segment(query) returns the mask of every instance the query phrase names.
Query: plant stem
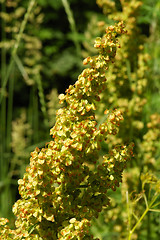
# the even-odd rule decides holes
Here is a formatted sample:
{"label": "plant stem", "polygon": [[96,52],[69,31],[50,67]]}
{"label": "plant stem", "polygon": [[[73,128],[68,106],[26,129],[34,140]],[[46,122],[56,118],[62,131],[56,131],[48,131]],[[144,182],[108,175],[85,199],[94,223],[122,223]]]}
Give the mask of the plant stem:
{"label": "plant stem", "polygon": [[149,210],[149,208],[146,208],[146,209],[140,218],[132,229],[129,233],[129,235],[128,240],[130,240],[133,233],[142,220],[145,216]]}
{"label": "plant stem", "polygon": [[45,126],[48,126],[48,120],[46,106],[44,94],[43,89],[42,83],[41,79],[40,74],[37,74],[36,80],[38,89],[38,92],[40,100],[41,106],[41,110],[44,116],[44,122]]}
{"label": "plant stem", "polygon": [[[6,98],[4,98],[0,105],[0,149],[0,188],[3,188],[4,186],[4,190],[0,195],[0,206],[1,204],[0,211],[0,215],[8,216],[7,215],[6,201],[7,191],[5,183],[5,178],[7,170],[8,164],[5,160],[7,160],[3,158],[5,157],[6,145],[6,140],[5,142],[6,136]],[[3,48],[1,50],[1,87],[2,87],[6,73],[6,50],[7,49]],[[5,41],[6,39],[6,34],[5,30],[6,24],[4,19],[2,17],[1,22],[1,37],[2,37],[1,41]],[[1,5],[1,11],[5,13],[6,11],[6,9],[5,2],[2,2]],[[5,87],[4,89],[4,95],[5,93]],[[1,92],[2,94],[2,90],[1,88]]]}
{"label": "plant stem", "polygon": [[152,200],[148,206],[147,208],[146,206],[146,209],[140,218],[137,222],[132,229],[132,230],[129,231],[129,233],[128,240],[131,240],[131,237],[133,233],[137,227],[143,219],[148,212],[148,210],[149,212],[151,208],[158,197],[160,195],[155,194],[153,198],[152,199]]}
{"label": "plant stem", "polygon": [[129,231],[130,233],[131,223],[130,211],[129,206],[129,200],[128,191],[126,191],[126,197],[127,207],[128,221],[128,225]]}
{"label": "plant stem", "polygon": [[13,106],[13,100],[14,84],[14,71],[13,71],[11,76],[9,80],[9,87],[8,102],[8,107],[7,122],[7,130],[6,145],[7,150],[10,151],[11,149],[11,136],[12,126],[12,122]]}
{"label": "plant stem", "polygon": [[70,23],[71,30],[73,34],[73,38],[74,36],[73,40],[76,48],[77,54],[79,56],[81,56],[81,51],[79,42],[77,38],[77,34],[76,25],[74,19],[73,14],[71,10],[70,6],[67,0],[62,0],[63,5],[67,15],[69,23]]}

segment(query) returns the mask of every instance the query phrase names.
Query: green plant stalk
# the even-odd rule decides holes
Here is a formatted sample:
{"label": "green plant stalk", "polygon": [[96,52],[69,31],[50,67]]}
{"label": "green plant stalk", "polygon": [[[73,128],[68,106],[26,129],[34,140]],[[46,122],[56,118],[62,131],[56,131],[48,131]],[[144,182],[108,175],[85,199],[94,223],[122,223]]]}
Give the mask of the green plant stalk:
{"label": "green plant stalk", "polygon": [[[150,209],[149,211],[153,212],[157,212],[160,213],[160,209]],[[158,205],[159,205],[159,204],[158,203]]]}
{"label": "green plant stalk", "polygon": [[34,85],[33,86],[30,93],[30,98],[29,111],[28,109],[29,113],[28,115],[29,119],[28,118],[30,125],[30,127],[31,125],[34,133],[34,134],[30,136],[33,138],[30,142],[37,143],[39,138],[39,134],[38,129],[39,124],[38,109],[38,100],[37,91],[37,87],[38,86]]}
{"label": "green plant stalk", "polygon": [[[12,73],[13,75],[10,76],[9,83],[9,88],[8,101],[7,118],[6,138],[6,150],[7,154],[10,154],[11,152],[11,139],[12,121],[13,101],[14,82],[14,74],[15,73]],[[2,205],[5,210],[7,217],[9,213],[9,208],[10,210],[13,203],[15,200],[12,194],[11,184],[9,180],[11,180],[12,179],[7,176],[7,173],[10,168],[10,158],[8,157],[4,159],[2,159],[4,165],[4,161],[6,169],[4,178],[6,185],[5,184],[4,197]],[[8,183],[7,184],[6,181],[7,179]]]}
{"label": "green plant stalk", "polygon": [[149,208],[146,208],[146,209],[138,221],[129,233],[129,235],[128,240],[130,240],[133,233],[142,220],[145,216],[149,210]]}
{"label": "green plant stalk", "polygon": [[129,231],[130,233],[131,225],[131,218],[129,206],[129,195],[127,190],[126,195],[127,208],[128,220],[128,225]]}
{"label": "green plant stalk", "polygon": [[7,73],[2,85],[0,100],[0,104],[1,103],[4,96],[5,86],[6,88],[7,83],[13,67],[14,63],[14,57],[17,53],[23,33],[25,29],[25,27],[28,21],[29,17],[34,5],[36,0],[31,0],[28,6],[28,8],[21,25],[20,28],[16,41],[15,45],[14,46],[11,54],[11,58]]}
{"label": "green plant stalk", "polygon": [[40,74],[38,74],[36,78],[37,85],[38,89],[38,92],[40,100],[41,106],[41,110],[44,116],[44,122],[45,126],[48,126],[48,121],[46,107],[45,99],[43,90],[41,78]]}
{"label": "green plant stalk", "polygon": [[17,55],[18,54],[15,54],[14,59],[17,66],[24,79],[27,81],[29,81],[29,77],[23,66],[22,62],[21,61]]}
{"label": "green plant stalk", "polygon": [[63,5],[67,15],[69,23],[70,23],[71,30],[73,34],[74,38],[73,41],[74,39],[75,48],[76,46],[77,55],[80,56],[81,56],[81,50],[79,42],[77,39],[77,34],[76,25],[74,19],[73,14],[71,10],[70,6],[67,0],[62,0]]}
{"label": "green plant stalk", "polygon": [[[5,146],[4,148],[4,143],[3,139],[5,139],[6,123],[6,102],[5,98],[1,105],[0,111],[1,121],[0,127],[1,133],[1,152],[0,150],[2,159],[3,158],[2,156]],[[4,48],[2,48],[1,55],[1,87],[3,84],[3,80],[6,73],[6,49]],[[6,25],[4,20],[2,19],[1,23],[1,27],[2,41],[5,41],[6,37],[5,29],[5,25]],[[5,5],[2,1],[1,5],[3,13],[4,11],[5,13]],[[0,169],[2,169],[2,164],[1,167]],[[2,89],[1,90],[2,92]]]}
{"label": "green plant stalk", "polygon": [[148,208],[148,204],[146,195],[144,193],[144,198],[146,206],[146,208]]}
{"label": "green plant stalk", "polygon": [[148,206],[145,210],[144,212],[137,222],[132,229],[132,230],[129,231],[129,233],[128,240],[131,240],[131,237],[133,233],[137,227],[141,222],[146,215],[151,209],[151,208],[158,197],[158,196],[160,196],[155,194],[153,198],[152,199],[152,200]]}
{"label": "green plant stalk", "polygon": [[13,71],[11,77],[10,75],[9,83],[9,87],[8,102],[8,107],[7,122],[7,139],[6,137],[7,143],[6,145],[8,152],[11,148],[11,144],[10,146],[11,141],[11,137],[12,123],[13,104],[13,100],[14,84],[14,73]]}
{"label": "green plant stalk", "polygon": [[[156,203],[156,204],[152,206],[154,208],[158,206],[159,204],[160,206],[160,202]],[[151,210],[154,211],[154,209]],[[157,211],[156,209],[155,211]],[[160,211],[160,210],[159,209],[159,211]]]}
{"label": "green plant stalk", "polygon": [[[6,145],[6,140],[5,142],[6,136],[5,138],[6,132],[6,98],[4,98],[0,106],[0,143],[0,191],[4,186],[4,190],[0,195],[0,205],[4,207],[2,208],[1,206],[0,211],[0,215],[4,215],[7,216],[6,210],[7,212],[7,207],[5,206],[7,194],[7,190],[5,186],[5,178],[7,171],[8,164],[4,160],[4,156]],[[6,72],[6,49],[4,48],[2,48],[1,53],[1,87],[2,87],[4,79]],[[1,31],[2,41],[5,41],[6,37],[5,28],[6,24],[4,20],[2,18],[1,23]],[[1,4],[1,8],[3,12],[6,12],[5,2],[2,2]],[[2,90],[1,88],[1,92],[2,94]],[[5,88],[4,91],[5,93]]]}

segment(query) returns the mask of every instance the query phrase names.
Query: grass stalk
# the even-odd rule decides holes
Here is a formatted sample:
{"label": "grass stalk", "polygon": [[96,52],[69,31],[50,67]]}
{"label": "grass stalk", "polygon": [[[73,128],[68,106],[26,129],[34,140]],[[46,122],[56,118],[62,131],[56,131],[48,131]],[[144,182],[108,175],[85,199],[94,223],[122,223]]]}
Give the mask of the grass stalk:
{"label": "grass stalk", "polygon": [[7,133],[6,142],[7,140],[6,147],[7,151],[10,151],[11,147],[10,142],[11,144],[11,139],[12,125],[12,121],[13,105],[13,100],[14,84],[14,72],[12,72],[12,76],[11,74],[9,81],[9,86],[8,101],[7,122]]}
{"label": "grass stalk", "polygon": [[41,79],[40,74],[37,74],[36,79],[38,90],[38,92],[40,100],[41,106],[41,110],[44,116],[44,122],[45,126],[48,126],[48,122],[47,113],[45,99],[43,89],[42,83]]}
{"label": "grass stalk", "polygon": [[79,42],[77,38],[77,33],[78,35],[76,28],[75,20],[74,19],[73,14],[68,1],[66,0],[62,0],[63,5],[68,18],[69,24],[70,22],[70,27],[73,35],[73,39],[76,49],[78,57],[79,56],[81,56],[81,48]]}
{"label": "grass stalk", "polygon": [[25,69],[21,61],[17,55],[18,54],[15,54],[14,59],[17,66],[19,70],[26,82],[29,81],[29,77],[26,71],[25,70]]}
{"label": "grass stalk", "polygon": [[[4,181],[6,173],[6,170],[8,166],[4,160],[5,154],[6,142],[4,141],[6,136],[6,98],[4,98],[0,105],[0,147],[0,206],[1,206],[3,205],[3,209],[2,206],[0,209],[0,215],[6,215],[6,208],[3,204],[4,204],[6,203],[6,194],[7,194],[5,186],[5,181]],[[2,87],[5,75],[6,75],[6,50],[7,49],[3,48],[1,50],[1,87]],[[4,20],[2,18],[1,21],[1,31],[2,41],[5,41],[6,37],[5,28],[6,24]],[[2,12],[6,12],[6,9],[5,2],[2,2],[1,5]],[[5,189],[5,191],[1,191],[3,190],[4,187]],[[4,89],[4,95],[5,93],[5,87]],[[1,92],[2,94],[2,90],[1,88]]]}
{"label": "grass stalk", "polygon": [[[33,130],[34,134],[31,135],[30,143],[31,142],[38,144],[37,143],[39,138],[39,134],[38,130],[39,124],[38,107],[38,101],[37,90],[37,86],[35,85],[33,85],[32,89],[31,87],[30,96],[30,100],[28,110],[28,121]],[[33,149],[32,147],[31,152]]]}

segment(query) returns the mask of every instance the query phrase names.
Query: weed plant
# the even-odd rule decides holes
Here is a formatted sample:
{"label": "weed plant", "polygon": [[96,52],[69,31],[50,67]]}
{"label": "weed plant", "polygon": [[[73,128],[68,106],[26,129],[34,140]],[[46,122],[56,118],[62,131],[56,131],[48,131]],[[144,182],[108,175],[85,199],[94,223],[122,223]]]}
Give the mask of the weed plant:
{"label": "weed plant", "polygon": [[[144,44],[152,40],[146,38],[140,31],[138,23],[138,14],[142,5],[142,2],[133,0],[129,1],[121,1],[119,6],[116,1],[104,1],[98,0],[97,2],[111,21],[124,20],[128,31],[128,35],[123,36],[120,40],[122,46],[122,51],[117,54],[116,58],[117,60],[114,66],[110,68],[106,75],[109,80],[107,88],[103,94],[103,98],[104,104],[99,107],[99,111],[97,113],[101,119],[100,109],[108,108],[115,107],[124,112],[124,119],[118,135],[109,137],[104,145],[104,150],[114,146],[114,144],[127,142],[134,139],[135,145],[135,160],[131,162],[131,166],[124,175],[124,182],[122,185],[122,198],[121,203],[118,202],[113,204],[113,209],[110,210],[111,217],[108,219],[108,210],[101,220],[101,224],[95,223],[102,226],[102,221],[104,226],[102,235],[104,239],[111,233],[117,239],[126,239],[129,233],[129,238],[140,239],[152,238],[156,240],[159,235],[159,230],[154,226],[155,218],[149,213],[147,218],[143,219],[144,215],[148,212],[148,206],[152,201],[151,199],[146,200],[147,198],[143,196],[144,187],[141,186],[140,181],[143,183],[141,175],[148,176],[148,171],[152,175],[159,177],[159,166],[160,162],[159,153],[160,121],[160,117],[158,107],[155,112],[145,112],[150,96],[159,92],[159,88],[149,91],[147,87],[151,85],[151,81],[153,81],[153,76],[151,73],[150,56],[145,52]],[[98,24],[100,28],[99,31],[106,26],[103,21]],[[143,224],[141,228],[137,225],[140,223],[139,219],[143,220]],[[112,218],[114,219],[114,224],[109,224]],[[108,225],[108,229],[105,229],[105,221]],[[158,213],[160,211],[157,208],[153,210]],[[157,198],[157,207],[159,204],[159,199]],[[127,209],[124,207],[127,200]],[[127,230],[126,225],[126,221],[129,225]],[[158,86],[156,81],[154,86]],[[140,197],[136,197],[139,192]],[[158,214],[154,216],[158,219]],[[145,228],[149,229],[145,233]],[[157,191],[155,195],[158,195],[158,189]],[[140,199],[141,205],[138,204]],[[129,211],[128,215],[124,214]],[[132,225],[134,230],[132,233]],[[147,206],[146,211],[145,209],[145,205]],[[122,220],[124,224],[123,227]]]}
{"label": "weed plant", "polygon": [[98,50],[98,55],[94,57],[87,57],[83,62],[84,65],[90,64],[90,68],[86,68],[78,78],[77,82],[66,90],[66,95],[62,94],[59,95],[60,103],[65,102],[65,107],[58,109],[55,126],[50,130],[53,140],[46,144],[46,147],[40,150],[37,148],[31,153],[30,164],[27,168],[23,178],[18,181],[21,198],[13,205],[13,211],[17,218],[15,223],[16,229],[11,231],[6,224],[8,219],[1,218],[1,239],[94,239],[89,230],[90,223],[93,217],[98,217],[98,213],[105,207],[109,206],[109,200],[107,190],[112,189],[114,192],[122,180],[122,174],[127,162],[133,154],[132,149],[134,144],[130,144],[129,147],[117,145],[108,154],[103,156],[104,161],[98,162],[100,147],[100,142],[105,140],[108,135],[113,135],[117,134],[120,122],[123,118],[120,111],[114,110],[110,111],[106,108],[107,120],[96,128],[97,123],[94,112],[97,106],[96,102],[100,101],[99,95],[106,87],[105,70],[108,70],[110,64],[113,64],[117,49],[120,46],[116,36],[125,33],[123,22],[120,22],[114,26],[111,26],[106,29],[106,33],[103,38],[97,38],[94,45]]}
{"label": "weed plant", "polygon": [[[113,194],[109,190],[111,202],[107,209],[102,211],[98,218],[92,220],[92,230],[93,234],[103,240],[108,239],[155,239],[159,238],[159,181],[160,147],[159,143],[160,127],[159,95],[160,91],[159,64],[160,55],[159,47],[159,1],[152,1],[148,0],[140,1],[136,0],[122,1],[97,0],[97,4],[103,9],[104,15],[95,13],[89,13],[87,9],[81,13],[83,20],[87,15],[90,22],[84,36],[79,32],[78,17],[73,11],[74,1],[29,1],[29,5],[24,1],[1,1],[1,40],[0,44],[1,54],[1,110],[1,119],[0,123],[1,139],[0,194],[1,198],[0,203],[1,208],[0,215],[10,219],[10,209],[15,200],[16,190],[12,187],[17,184],[17,179],[22,177],[27,164],[29,152],[36,146],[41,147],[50,140],[46,134],[48,130],[55,122],[56,111],[60,106],[57,100],[57,89],[52,89],[49,94],[45,88],[51,88],[49,82],[53,74],[61,81],[67,77],[73,79],[82,67],[80,63],[81,56],[95,55],[97,51],[89,44],[97,35],[102,36],[106,26],[111,24],[118,20],[125,22],[128,33],[118,37],[122,47],[117,53],[115,62],[106,72],[107,83],[105,92],[100,94],[102,102],[97,102],[98,106],[96,112],[97,129],[109,116],[103,114],[105,109],[117,109],[123,113],[124,119],[117,135],[108,135],[107,139],[101,142],[100,161],[103,161],[102,156],[117,144],[124,145],[133,140],[135,144],[134,151],[135,156],[129,164],[127,169],[123,174],[123,180],[122,187]],[[56,20],[59,13],[67,18],[70,28],[67,34],[60,30],[54,25],[55,29],[48,27],[51,20],[50,13],[45,16],[49,23],[43,23],[43,12],[47,11],[47,6],[53,9],[51,16]],[[23,102],[27,95],[23,94],[23,98],[19,99],[18,108],[13,105],[15,96],[19,96],[20,91],[24,93],[26,86],[30,96],[28,100],[29,104],[24,110]],[[30,233],[35,231],[37,224],[29,229]],[[61,89],[60,85],[52,82],[54,87]],[[42,42],[48,42],[42,49]],[[65,15],[60,11],[64,7]],[[89,164],[89,169],[93,168],[93,164]],[[147,33],[142,29],[148,27]],[[43,8],[39,8],[38,2]],[[69,41],[69,47],[65,48]],[[46,100],[44,92],[47,92]],[[81,5],[85,5],[84,0]]]}

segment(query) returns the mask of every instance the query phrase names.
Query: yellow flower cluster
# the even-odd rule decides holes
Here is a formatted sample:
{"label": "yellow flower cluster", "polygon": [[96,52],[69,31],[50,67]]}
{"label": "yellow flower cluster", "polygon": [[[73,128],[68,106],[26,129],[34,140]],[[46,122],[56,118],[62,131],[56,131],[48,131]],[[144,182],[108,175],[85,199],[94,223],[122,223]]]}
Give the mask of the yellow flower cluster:
{"label": "yellow flower cluster", "polygon": [[[114,60],[119,43],[117,39],[117,35],[125,33],[123,22],[119,22],[113,26],[108,27],[103,38],[97,38],[95,42],[95,47],[100,53],[94,57],[89,57],[84,60],[84,65],[89,64],[91,68],[86,68],[79,77],[77,82],[66,90],[66,94],[59,95],[60,104],[64,102],[64,107],[58,110],[57,113],[55,126],[51,129],[51,133],[53,140],[48,143],[45,148],[40,149],[36,148],[34,152],[31,153],[30,164],[27,168],[23,178],[18,181],[21,198],[14,204],[13,211],[17,218],[15,224],[17,229],[6,231],[6,226],[4,220],[1,232],[6,239],[10,239],[10,233],[13,239],[25,239],[29,240],[38,239],[48,240],[75,239],[94,239],[89,230],[90,222],[93,217],[98,217],[98,213],[105,207],[109,206],[109,201],[107,193],[108,188],[114,190],[119,186],[126,163],[132,155],[132,143],[128,148],[125,146],[118,146],[107,154],[101,164],[99,161],[99,152],[101,148],[101,141],[104,141],[108,135],[115,135],[118,131],[119,123],[123,118],[119,110],[110,111],[106,109],[105,113],[107,114],[106,121],[98,127],[94,112],[100,99],[99,95],[106,87],[106,83],[105,72]],[[95,168],[90,168],[88,164],[94,164]]]}

